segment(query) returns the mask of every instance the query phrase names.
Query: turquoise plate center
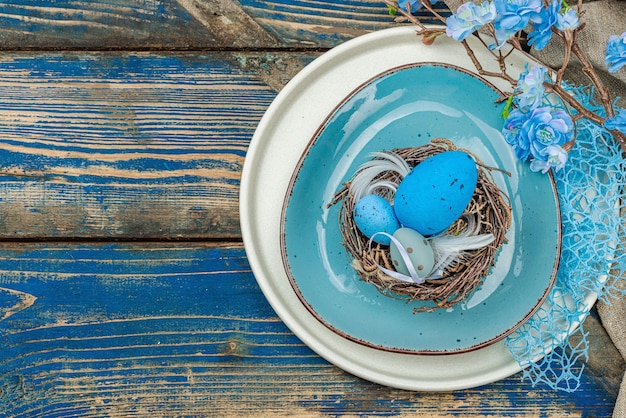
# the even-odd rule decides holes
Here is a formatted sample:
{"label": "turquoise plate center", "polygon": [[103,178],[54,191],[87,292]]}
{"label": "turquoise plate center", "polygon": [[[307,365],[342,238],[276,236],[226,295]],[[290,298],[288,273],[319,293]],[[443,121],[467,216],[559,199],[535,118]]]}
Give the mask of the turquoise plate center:
{"label": "turquoise plate center", "polygon": [[[378,349],[421,354],[457,353],[478,348],[502,339],[535,313],[544,300],[554,280],[560,253],[560,214],[553,182],[551,176],[530,172],[529,164],[518,161],[500,133],[503,121],[500,116],[503,106],[498,92],[481,78],[452,66],[433,64],[417,64],[391,70],[366,83],[345,99],[327,119],[310,143],[293,175],[283,208],[282,239],[283,261],[292,285],[300,300],[320,322],[344,337]],[[370,159],[369,153],[401,147],[415,147],[441,137],[452,140],[457,147],[469,149],[488,165],[505,170],[509,175],[494,171],[494,181],[510,198],[513,216],[512,226],[507,233],[508,242],[499,249],[495,264],[482,285],[466,301],[451,308],[430,313],[413,313],[418,302],[409,303],[383,295],[372,285],[362,281],[353,269],[343,246],[338,224],[339,205],[329,205],[341,185],[351,178],[359,166]]]}

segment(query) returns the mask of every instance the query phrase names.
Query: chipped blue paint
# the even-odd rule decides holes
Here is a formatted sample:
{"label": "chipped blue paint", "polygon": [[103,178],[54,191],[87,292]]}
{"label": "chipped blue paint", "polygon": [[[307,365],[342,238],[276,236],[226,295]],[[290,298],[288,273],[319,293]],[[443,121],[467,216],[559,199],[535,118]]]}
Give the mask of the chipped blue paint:
{"label": "chipped blue paint", "polygon": [[[293,364],[295,359],[314,365],[324,366],[326,362],[318,358],[292,334],[276,316],[262,295],[252,276],[241,248],[209,248],[202,246],[167,247],[144,245],[102,245],[67,247],[50,245],[25,251],[0,251],[0,264],[5,272],[0,279],[0,287],[28,293],[38,298],[32,306],[0,322],[0,389],[0,416],[30,416],[34,408],[43,414],[64,408],[62,402],[72,400],[62,396],[64,382],[82,376],[95,379],[123,378],[140,384],[143,379],[149,379],[150,371],[171,373],[168,379],[181,381],[188,390],[194,389],[185,377],[192,368],[198,373],[211,372],[217,368],[234,371],[242,366],[258,368]],[[1,307],[14,304],[14,299],[1,297]],[[23,396],[11,398],[20,387],[25,388]],[[145,369],[148,375],[136,376],[137,369]],[[72,414],[80,414],[82,409],[72,407]]]}
{"label": "chipped blue paint", "polygon": [[[48,245],[32,244],[0,248],[0,289],[10,289],[37,297],[33,305],[0,322],[0,415],[13,417],[103,415],[109,406],[133,408],[143,404],[147,397],[164,395],[162,408],[183,408],[192,406],[187,395],[195,392],[194,405],[202,405],[205,412],[227,401],[233,406],[250,391],[242,386],[236,399],[231,394],[238,385],[266,388],[268,398],[282,389],[294,394],[293,404],[307,411],[332,416],[406,416],[410,411],[463,417],[480,411],[481,416],[502,416],[523,411],[528,407],[528,393],[542,389],[520,381],[517,375],[484,387],[441,396],[456,401],[437,404],[424,394],[392,390],[340,372],[301,343],[277,317],[257,286],[241,247],[213,247],[209,245],[180,243],[173,245],[156,244]],[[542,390],[537,404],[590,416],[610,416],[613,400],[586,372],[580,391],[570,394]],[[131,388],[135,396],[127,406],[119,396],[118,387]],[[0,291],[0,309],[15,304],[15,298],[5,297]],[[328,378],[334,379],[335,385],[327,385]]]}
{"label": "chipped blue paint", "polygon": [[204,43],[214,40],[209,32],[175,1],[161,0],[118,0],[86,2],[77,0],[57,0],[53,1],[27,0],[13,0],[0,3],[0,45],[23,47],[36,46],[78,46],[101,45],[115,48],[133,45],[138,47],[164,43],[183,46],[190,43]]}
{"label": "chipped blue paint", "polygon": [[[192,16],[175,0],[115,0],[104,2],[87,2],[76,0],[39,1],[35,0],[15,0],[9,3],[0,4],[0,46],[15,47],[68,47],[119,48],[155,46],[159,47],[188,48],[214,47],[220,40],[219,29],[204,26]],[[239,7],[278,39],[283,45],[332,46],[353,37],[359,32],[376,30],[395,25],[382,1],[349,0],[338,2],[331,0],[306,1],[300,0],[277,0],[272,2],[260,0],[241,0],[232,6]],[[279,22],[301,23],[310,28],[291,31]],[[314,28],[326,28],[336,26],[336,34]],[[434,6],[441,12],[445,13],[444,3]],[[197,7],[192,1],[189,7]],[[418,12],[421,17],[427,14]]]}
{"label": "chipped blue paint", "polygon": [[[240,0],[243,9],[269,32],[288,45],[299,44],[315,44],[319,46],[332,47],[363,33],[395,26],[394,19],[389,16],[388,9],[383,1],[368,1],[350,0],[338,2],[333,0],[320,0],[313,2],[305,0],[277,0],[270,2],[259,0]],[[415,14],[426,23],[442,23],[433,19],[428,12],[419,11]],[[435,9],[444,16],[450,13],[443,1],[434,5]],[[329,26],[334,29],[328,31]],[[289,25],[282,24],[287,21]]]}
{"label": "chipped blue paint", "polygon": [[[0,117],[0,195],[18,198],[29,190],[42,190],[41,195],[55,196],[54,200],[82,206],[67,209],[79,215],[85,203],[91,204],[92,221],[81,226],[74,220],[72,226],[46,230],[51,235],[65,234],[91,236],[101,228],[105,208],[117,203],[117,208],[128,207],[153,213],[153,219],[163,207],[163,199],[181,202],[167,215],[185,221],[185,200],[196,206],[196,196],[222,196],[236,205],[240,172],[249,142],[259,121],[276,94],[255,73],[238,67],[228,54],[50,53],[42,55],[7,54],[0,59],[0,98],[3,113]],[[163,236],[163,231],[173,231],[171,222],[160,216],[165,225],[142,231],[144,234]],[[230,219],[221,216],[225,229],[238,230],[238,221],[233,213]],[[119,230],[122,234],[135,234],[122,218]],[[198,224],[180,225],[179,235],[189,226],[197,234]],[[205,211],[210,212],[214,203],[207,199]],[[47,203],[40,200],[32,203],[36,208]],[[78,202],[75,196],[82,196],[87,202]],[[5,229],[0,214],[0,230]],[[206,233],[211,227],[210,223],[203,227]]]}

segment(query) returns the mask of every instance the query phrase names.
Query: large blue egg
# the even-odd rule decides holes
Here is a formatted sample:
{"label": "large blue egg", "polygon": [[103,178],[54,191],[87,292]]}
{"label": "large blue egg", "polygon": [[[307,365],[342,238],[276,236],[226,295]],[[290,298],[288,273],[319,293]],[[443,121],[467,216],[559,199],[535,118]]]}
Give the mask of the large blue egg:
{"label": "large blue egg", "polygon": [[390,238],[381,234],[374,236],[378,232],[384,232],[391,235],[400,227],[399,222],[390,203],[385,199],[377,195],[366,195],[357,202],[353,210],[353,218],[358,228],[366,237],[370,238],[374,237],[372,240],[383,245],[390,245]]}
{"label": "large blue egg", "polygon": [[402,225],[413,229],[426,236],[442,232],[461,216],[473,196],[477,183],[478,172],[475,161],[469,154],[459,151],[447,151],[430,157],[419,164],[407,175],[399,185],[395,194],[394,203],[395,214]]}

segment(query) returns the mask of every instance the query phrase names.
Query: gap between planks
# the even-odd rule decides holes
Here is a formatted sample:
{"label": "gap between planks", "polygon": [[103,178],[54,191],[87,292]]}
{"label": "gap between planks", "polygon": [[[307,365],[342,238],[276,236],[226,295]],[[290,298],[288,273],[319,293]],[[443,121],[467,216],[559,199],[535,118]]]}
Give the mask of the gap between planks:
{"label": "gap between planks", "polygon": [[205,53],[228,52],[239,53],[247,52],[254,53],[323,53],[333,48],[329,47],[296,47],[292,46],[282,47],[254,47],[250,46],[240,47],[225,46],[209,47],[156,47],[152,46],[148,47],[123,47],[109,46],[100,48],[88,47],[69,47],[65,48],[61,47],[30,47],[20,47],[0,48],[0,52],[11,53],[16,52],[49,53],[59,52],[60,53],[72,52],[83,53],[95,53],[108,52],[125,53],[152,52],[156,54],[163,53],[196,53],[200,54]]}
{"label": "gap between planks", "polygon": [[232,245],[243,245],[242,237],[238,235],[236,236],[193,237],[171,237],[166,238],[154,237],[121,237],[117,238],[105,237],[41,237],[30,237],[18,238],[4,237],[0,238],[0,244],[68,244],[72,245],[91,244],[104,244],[109,243],[114,244],[139,243],[170,244],[186,243],[215,244],[227,246]]}

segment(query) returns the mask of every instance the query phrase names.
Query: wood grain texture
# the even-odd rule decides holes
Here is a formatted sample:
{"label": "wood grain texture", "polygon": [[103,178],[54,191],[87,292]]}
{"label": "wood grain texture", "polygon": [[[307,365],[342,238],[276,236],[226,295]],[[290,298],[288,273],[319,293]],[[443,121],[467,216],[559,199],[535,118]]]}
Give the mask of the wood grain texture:
{"label": "wood grain texture", "polygon": [[[299,0],[276,0],[272,1],[252,0],[240,0],[243,9],[269,32],[286,45],[295,46],[317,46],[332,47],[355,37],[371,31],[392,27],[397,25],[389,15],[386,5],[382,1],[374,0],[338,1],[332,0],[319,0],[315,1]],[[444,16],[448,11],[444,3],[440,2],[433,7]],[[422,17],[426,23],[440,23],[430,19],[425,19],[429,14],[423,11],[418,11],[416,15]]]}
{"label": "wood grain texture", "polygon": [[238,204],[239,178],[247,146],[259,120],[276,93],[264,80],[279,88],[282,79],[277,75],[297,71],[314,57],[307,55],[224,53],[211,55],[130,53],[68,53],[42,55],[6,54],[0,58],[0,93],[3,110],[0,114],[0,237],[107,237],[158,238],[231,237],[239,235]]}
{"label": "wood grain texture", "polygon": [[74,48],[95,49],[163,48],[168,47],[184,48],[215,44],[216,40],[202,23],[197,20],[174,0],[111,0],[107,1],[57,0],[8,0],[0,3],[0,49],[50,49],[55,48],[70,49]]}
{"label": "wood grain texture", "polygon": [[237,2],[229,0],[178,0],[179,4],[186,10],[210,32],[217,42],[213,42],[211,46],[222,45],[228,48],[244,47],[267,48],[273,48],[283,46],[279,40],[273,36],[262,27],[250,16],[245,12]]}
{"label": "wood grain texture", "polygon": [[[421,416],[440,417],[463,416],[538,416],[549,417],[610,416],[618,387],[595,376],[593,362],[586,368],[579,391],[570,395],[522,382],[519,375],[479,388],[443,393],[416,393],[384,387],[353,376],[326,362],[301,343],[282,323],[265,300],[252,275],[241,245],[193,244],[66,244],[0,244],[0,306],[6,313],[28,294],[33,303],[0,320],[0,416],[22,417],[235,416]],[[603,338],[594,338],[590,356],[602,356],[603,365],[623,368],[623,363],[608,364]],[[595,333],[601,336],[602,328],[596,322],[589,322]]]}
{"label": "wood grain texture", "polygon": [[[257,48],[280,47],[331,47],[361,34],[395,25],[382,0],[347,0],[339,2],[332,0],[278,0],[272,1],[250,0],[113,0],[106,1],[60,0],[9,0],[0,3],[0,49],[71,49],[75,48],[99,50],[124,49],[204,49],[252,47]],[[445,11],[445,5],[441,3],[435,6],[440,11]]]}

